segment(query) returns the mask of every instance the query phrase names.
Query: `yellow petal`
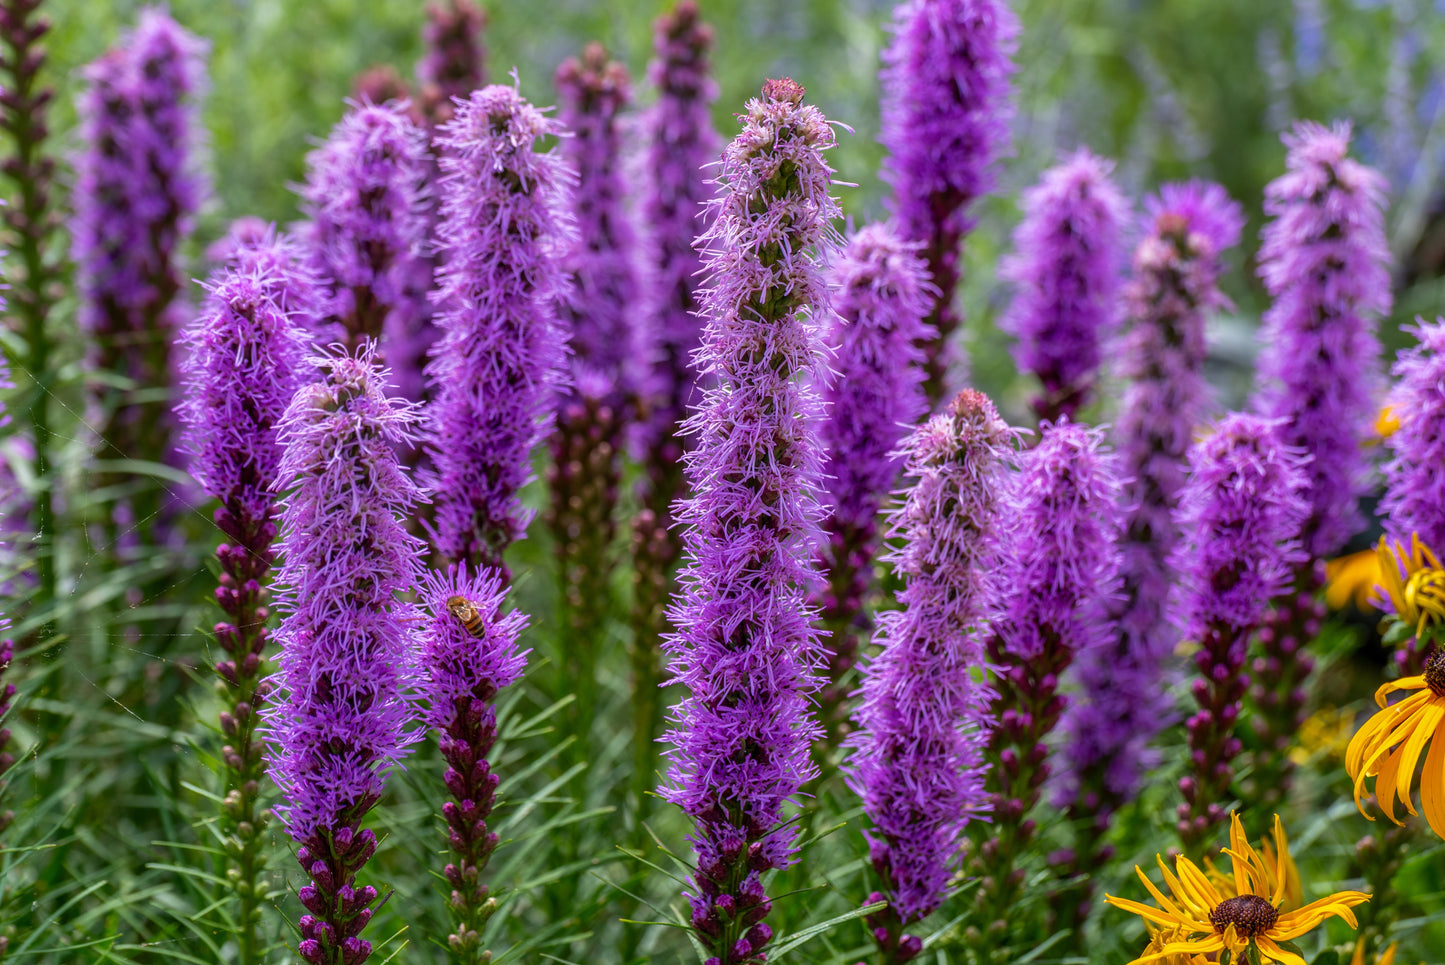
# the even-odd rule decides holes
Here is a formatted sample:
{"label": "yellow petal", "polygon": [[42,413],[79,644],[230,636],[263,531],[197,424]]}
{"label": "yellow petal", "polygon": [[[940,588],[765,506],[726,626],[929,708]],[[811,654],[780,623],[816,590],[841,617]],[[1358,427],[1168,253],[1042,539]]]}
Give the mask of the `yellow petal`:
{"label": "yellow petal", "polygon": [[1267,936],[1260,936],[1256,938],[1256,943],[1262,953],[1281,965],[1307,965],[1304,959],[1297,954],[1283,949]]}
{"label": "yellow petal", "polygon": [[1422,804],[1428,824],[1438,836],[1445,837],[1445,740],[1438,739],[1431,742],[1421,776],[1420,789]]}
{"label": "yellow petal", "polygon": [[1181,924],[1192,925],[1193,923],[1155,908],[1136,902],[1127,899],[1117,898],[1105,895],[1106,902],[1116,907],[1144,918],[1157,924],[1169,926],[1176,926]]}

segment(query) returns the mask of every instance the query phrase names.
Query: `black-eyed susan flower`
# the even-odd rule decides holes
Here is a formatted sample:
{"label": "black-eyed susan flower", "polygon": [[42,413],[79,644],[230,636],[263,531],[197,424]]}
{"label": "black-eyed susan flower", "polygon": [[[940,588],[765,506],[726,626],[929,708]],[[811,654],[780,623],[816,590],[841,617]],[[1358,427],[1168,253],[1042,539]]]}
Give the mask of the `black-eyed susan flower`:
{"label": "black-eyed susan flower", "polygon": [[1149,948],[1130,964],[1190,962],[1192,957],[1228,951],[1235,961],[1254,960],[1282,965],[1306,965],[1305,960],[1290,943],[1333,916],[1358,927],[1352,908],[1370,899],[1368,895],[1354,891],[1339,892],[1290,911],[1284,909],[1289,882],[1299,878],[1288,855],[1287,838],[1277,815],[1274,822],[1273,861],[1268,863],[1249,844],[1237,814],[1231,814],[1230,846],[1222,851],[1232,859],[1232,888],[1222,892],[1194,863],[1181,855],[1172,874],[1161,857],[1157,860],[1171,894],[1167,898],[1138,867],[1136,872],[1159,907],[1106,895],[1108,903],[1140,916],[1168,936],[1159,941],[1160,931],[1155,931]]}
{"label": "black-eyed susan flower", "polygon": [[[1427,660],[1423,674],[1385,683],[1376,692],[1375,699],[1381,709],[1357,732],[1346,752],[1346,768],[1354,784],[1355,801],[1362,813],[1373,821],[1362,800],[1367,779],[1375,777],[1375,797],[1385,815],[1396,824],[1404,823],[1394,813],[1397,800],[1411,816],[1418,813],[1411,797],[1415,770],[1423,752],[1425,756],[1420,783],[1420,796],[1426,819],[1436,834],[1445,837],[1445,738],[1438,736],[1445,721],[1445,650],[1436,649]],[[1389,695],[1403,691],[1413,691],[1407,698],[1388,705]]]}
{"label": "black-eyed susan flower", "polygon": [[1423,644],[1428,630],[1445,624],[1445,568],[1431,548],[1423,543],[1417,534],[1412,533],[1409,550],[1400,541],[1391,546],[1385,537],[1381,538],[1377,552],[1380,581],[1376,588],[1382,591],[1398,619],[1412,630]]}

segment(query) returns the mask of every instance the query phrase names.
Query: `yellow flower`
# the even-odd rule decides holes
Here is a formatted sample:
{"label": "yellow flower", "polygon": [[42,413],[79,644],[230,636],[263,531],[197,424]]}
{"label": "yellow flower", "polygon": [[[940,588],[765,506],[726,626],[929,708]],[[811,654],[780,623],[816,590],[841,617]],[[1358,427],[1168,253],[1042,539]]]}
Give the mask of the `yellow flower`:
{"label": "yellow flower", "polygon": [[[1445,837],[1445,737],[1440,736],[1445,718],[1445,650],[1436,649],[1427,661],[1423,675],[1403,678],[1382,685],[1374,695],[1380,708],[1361,728],[1350,743],[1346,755],[1346,769],[1354,783],[1354,799],[1362,814],[1373,820],[1366,811],[1362,800],[1366,778],[1375,777],[1375,797],[1384,814],[1395,824],[1404,823],[1394,814],[1397,799],[1412,816],[1418,814],[1411,798],[1415,768],[1428,742],[1420,783],[1421,803],[1428,823],[1438,836]],[[1396,691],[1414,691],[1409,697],[1387,706],[1387,697]]]}
{"label": "yellow flower", "polygon": [[1232,858],[1232,895],[1223,894],[1192,861],[1180,855],[1172,874],[1160,856],[1157,861],[1172,896],[1166,898],[1137,866],[1135,871],[1157,903],[1158,908],[1106,895],[1107,902],[1172,932],[1168,941],[1155,943],[1130,965],[1171,961],[1171,956],[1209,955],[1228,949],[1236,960],[1252,944],[1264,961],[1290,965],[1307,965],[1298,953],[1281,946],[1308,932],[1330,917],[1341,917],[1353,927],[1359,927],[1351,908],[1370,899],[1362,892],[1340,892],[1291,911],[1281,911],[1290,878],[1299,876],[1289,867],[1287,842],[1278,815],[1274,823],[1274,869],[1270,869],[1248,842],[1237,814],[1231,816],[1230,847],[1222,850]]}
{"label": "yellow flower", "polygon": [[1394,405],[1385,405],[1379,413],[1374,427],[1377,436],[1381,439],[1388,438],[1400,429],[1401,421]]}
{"label": "yellow flower", "polygon": [[1326,561],[1326,576],[1325,601],[1332,610],[1342,610],[1352,602],[1358,610],[1366,611],[1375,608],[1370,598],[1374,586],[1380,579],[1378,557],[1374,550],[1366,549]]}
{"label": "yellow flower", "polygon": [[1300,727],[1296,743],[1288,753],[1289,759],[1301,767],[1318,758],[1338,759],[1343,757],[1354,728],[1355,714],[1350,710],[1324,706],[1308,717]]}
{"label": "yellow flower", "polygon": [[1416,636],[1423,638],[1426,628],[1433,625],[1445,624],[1445,568],[1432,550],[1421,542],[1417,534],[1412,533],[1409,551],[1399,542],[1391,549],[1385,537],[1381,538],[1377,551],[1381,582],[1378,586],[1387,596],[1398,618],[1415,629]]}
{"label": "yellow flower", "polygon": [[[1395,956],[1398,943],[1393,943],[1375,959],[1375,965],[1394,965]],[[1362,937],[1357,943],[1352,956],[1350,965],[1365,965],[1364,954],[1365,941]]]}

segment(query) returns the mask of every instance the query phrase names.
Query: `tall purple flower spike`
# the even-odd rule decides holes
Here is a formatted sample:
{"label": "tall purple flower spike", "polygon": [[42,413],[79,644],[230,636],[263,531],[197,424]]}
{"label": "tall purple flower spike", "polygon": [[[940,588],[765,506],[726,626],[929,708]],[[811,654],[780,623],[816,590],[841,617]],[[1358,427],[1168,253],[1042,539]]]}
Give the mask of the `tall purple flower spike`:
{"label": "tall purple flower spike", "polygon": [[486,571],[476,576],[455,565],[444,574],[429,571],[424,577],[420,596],[430,616],[421,634],[422,687],[429,707],[429,724],[440,731],[441,753],[448,766],[443,779],[451,799],[443,805],[451,857],[442,874],[452,889],[447,903],[456,930],[447,939],[452,961],[465,965],[480,965],[491,958],[481,945],[480,935],[497,906],[479,878],[499,840],[487,827],[499,781],[487,759],[498,733],[494,703],[499,692],[522,677],[527,655],[518,649],[517,640],[527,622],[526,614],[501,612],[506,592],[498,573]]}
{"label": "tall purple flower spike", "polygon": [[1057,803],[1097,818],[1102,833],[1113,810],[1133,797],[1148,763],[1146,746],[1170,718],[1170,703],[1162,682],[1163,665],[1180,635],[1165,611],[1173,580],[1168,563],[1180,537],[1172,517],[1185,481],[1187,448],[1210,403],[1211,393],[1204,375],[1206,314],[1229,304],[1218,286],[1225,251],[1238,242],[1244,223],[1243,209],[1217,185],[1196,181],[1162,186],[1159,195],[1146,199],[1145,236],[1134,252],[1133,275],[1124,292],[1128,323],[1115,373],[1125,389],[1113,435],[1117,440],[1127,509],[1121,547],[1123,591],[1112,612],[1119,630],[1112,645],[1081,654],[1076,664],[1084,698],[1071,706],[1063,724],[1069,735],[1069,771]]}
{"label": "tall purple flower spike", "polygon": [[572,203],[579,234],[565,262],[574,290],[562,313],[571,333],[574,394],[560,401],[549,472],[551,502],[547,514],[560,574],[565,623],[574,639],[561,666],[578,698],[568,712],[575,724],[591,720],[594,710],[597,643],[589,643],[611,607],[612,556],[617,533],[616,506],[621,479],[624,438],[640,399],[641,362],[639,358],[637,244],[624,203],[629,189],[623,170],[621,113],[631,101],[630,79],[623,64],[610,60],[601,44],[588,44],[580,58],[566,59],[555,74],[563,123],[573,135],[562,144],[563,155],[575,166],[579,180]]}
{"label": "tall purple flower spike", "polygon": [[977,835],[981,842],[972,855],[972,872],[985,877],[976,902],[983,928],[981,962],[997,955],[1008,934],[1000,925],[1020,892],[1023,872],[1014,864],[1030,845],[1036,827],[1028,816],[1041,797],[1042,785],[1052,771],[1045,742],[1066,707],[1067,698],[1059,692],[1060,681],[1076,656],[1106,645],[1114,630],[1107,614],[1118,593],[1118,537],[1124,520],[1117,457],[1105,450],[1102,431],[1063,421],[1040,426],[1040,442],[1020,458],[1020,469],[1000,533],[1002,609],[988,644],[988,661],[996,670],[995,726],[988,749],[989,789],[995,793],[992,825]]}
{"label": "tall purple flower spike", "polygon": [[407,289],[423,256],[430,220],[427,134],[408,117],[403,105],[393,101],[384,105],[352,104],[325,144],[309,155],[303,208],[311,220],[304,238],[313,268],[325,284],[330,297],[326,312],[328,322],[337,328],[332,335],[353,350],[366,339],[383,339],[380,350],[394,368],[398,359],[389,358],[392,343],[404,340],[425,321],[425,306]]}
{"label": "tall purple flower spike", "polygon": [[1431,323],[1419,320],[1411,330],[1418,344],[1402,351],[1392,370],[1396,385],[1389,398],[1391,414],[1400,427],[1385,440],[1391,457],[1385,465],[1386,491],[1382,506],[1387,534],[1394,540],[1409,545],[1411,533],[1437,553],[1445,552],[1445,477],[1439,469],[1445,462],[1445,318]]}
{"label": "tall purple flower spike", "polygon": [[848,741],[854,752],[847,762],[848,783],[862,797],[872,828],[868,833],[872,863],[884,885],[869,901],[888,900],[889,908],[868,918],[868,926],[886,963],[905,963],[922,952],[921,940],[902,931],[905,923],[926,917],[941,904],[958,864],[961,832],[970,821],[988,816],[983,753],[992,724],[988,709],[996,696],[984,675],[984,644],[997,595],[993,538],[1015,437],[984,394],[965,389],[947,409],[910,433],[903,443],[907,475],[915,479],[903,503],[890,513],[889,535],[901,543],[888,558],[906,585],[898,596],[903,608],[882,613],[874,640],[882,650],[863,666],[862,701],[853,714],[858,728]]}
{"label": "tall purple flower spike", "polygon": [[1039,185],[1024,192],[1024,218],[1013,234],[1014,255],[1004,262],[1001,273],[1019,288],[1000,326],[1018,339],[1014,354],[1020,369],[1035,374],[1043,388],[1031,405],[1040,420],[1054,422],[1061,417],[1075,418],[1079,409],[1089,403],[1104,344],[1113,337],[1119,314],[1118,294],[1125,255],[1122,235],[1130,213],[1128,203],[1110,178],[1113,163],[1082,148],[1063,163],[1045,172]]}
{"label": "tall purple flower spike", "polygon": [[693,400],[694,376],[690,361],[700,343],[701,325],[696,314],[701,304],[702,260],[691,244],[703,226],[704,202],[714,194],[708,165],[717,159],[721,144],[713,126],[708,105],[718,97],[708,58],[713,42],[713,29],[701,21],[695,0],[679,0],[672,12],[654,20],[654,55],[647,70],[658,99],[642,120],[646,145],[640,210],[644,221],[646,328],[642,349],[651,368],[646,379],[645,470],[639,496],[642,507],[632,520],[634,573],[633,638],[634,779],[632,808],[639,829],[650,808],[663,706],[659,694],[659,640],[666,627],[665,608],[675,586],[675,571],[682,549],[679,533],[672,527],[672,506],[686,491],[681,459],[685,441],[677,429]]}
{"label": "tall purple flower spike", "polygon": [[537,153],[536,141],[561,133],[561,126],[530,105],[511,87],[494,85],[473,93],[437,135],[442,175],[439,250],[444,260],[437,271],[436,322],[442,333],[426,371],[433,394],[427,446],[434,468],[435,548],[447,560],[504,571],[501,554],[524,534],[531,514],[522,507],[517,493],[530,476],[532,452],[551,430],[559,386],[565,382],[565,334],[556,317],[556,305],[568,289],[561,262],[574,243],[574,230],[568,212],[574,175],[556,152]]}
{"label": "tall purple flower spike", "polygon": [[923,321],[932,293],[917,246],[902,241],[884,224],[860,228],[829,270],[835,313],[826,338],[835,355],[823,394],[827,415],[820,428],[824,457],[823,472],[831,509],[821,561],[827,583],[819,601],[823,624],[830,641],[830,684],[822,694],[822,715],[834,738],[847,715],[843,705],[850,686],[845,679],[857,659],[859,636],[868,629],[861,615],[871,580],[879,512],[903,465],[904,455],[896,450],[905,433],[927,412],[919,345],[930,333]]}
{"label": "tall purple flower spike", "polygon": [[1225,819],[1234,760],[1243,745],[1233,734],[1249,679],[1244,666],[1250,637],[1265,619],[1268,604],[1293,581],[1294,569],[1305,557],[1297,539],[1308,510],[1308,480],[1301,452],[1282,443],[1283,424],[1250,415],[1230,414],[1211,427],[1211,434],[1189,450],[1191,474],[1180,499],[1176,520],[1187,541],[1179,546],[1171,569],[1185,580],[1181,616],[1187,638],[1200,644],[1194,659],[1200,674],[1191,687],[1201,709],[1186,722],[1190,748],[1190,774],[1179,781],[1185,802],[1179,806],[1178,829],[1188,854],[1197,860],[1204,852],[1216,826]]}
{"label": "tall purple flower spike", "polygon": [[[227,619],[215,626],[216,641],[224,653],[215,670],[230,688],[220,722],[226,741],[220,752],[227,771],[221,823],[232,865],[240,874],[234,881],[239,908],[237,936],[241,960],[248,965],[261,959],[257,932],[265,890],[258,880],[263,867],[268,813],[259,806],[265,771],[262,748],[255,735],[258,714],[272,694],[274,683],[261,679],[267,658],[268,574],[277,552],[271,546],[277,534],[278,497],[275,492],[282,455],[277,429],[295,392],[314,375],[306,359],[311,342],[299,319],[281,307],[286,302],[315,302],[314,291],[298,290],[283,271],[269,274],[263,264],[220,270],[210,285],[201,318],[183,334],[185,394],[177,410],[184,427],[182,447],[191,455],[190,473],[219,504],[213,518],[228,540],[216,549],[222,575],[215,596]],[[274,247],[268,230],[259,241]],[[251,254],[269,249],[260,246],[244,250]]]}
{"label": "tall purple flower spike", "polygon": [[1283,441],[1312,457],[1305,470],[1309,484],[1302,542],[1307,555],[1261,634],[1252,699],[1256,712],[1250,715],[1259,748],[1253,757],[1248,798],[1266,809],[1279,806],[1294,768],[1286,754],[1304,717],[1305,682],[1314,665],[1307,649],[1326,613],[1316,596],[1324,577],[1323,559],[1337,552],[1364,524],[1356,503],[1370,485],[1370,462],[1362,448],[1372,434],[1379,392],[1377,317],[1391,308],[1389,254],[1383,226],[1384,180],[1377,172],[1347,157],[1350,128],[1301,122],[1286,138],[1287,172],[1266,187],[1265,210],[1272,218],[1262,233],[1258,274],[1274,300],[1264,319],[1255,412],[1283,421]]}
{"label": "tall purple flower spike", "polygon": [[688,691],[673,711],[671,765],[661,793],[697,821],[691,841],[698,855],[690,920],[713,965],[758,965],[771,936],[763,874],[794,862],[798,827],[782,823],[784,806],[816,772],[809,751],[820,730],[809,709],[822,653],[805,594],[817,576],[819,451],[814,428],[820,409],[813,387],[821,354],[815,313],[825,310],[827,295],[817,250],[830,240],[838,206],[828,193],[832,173],[821,153],[834,145],[833,131],[820,111],[803,103],[804,88],[787,79],[769,80],[741,117],[742,132],[724,152],[712,224],[698,242],[707,259],[706,328],[697,366],[717,378],[686,426],[698,441],[685,458],[693,495],[679,507],[688,559],[671,617],[679,632],[666,641],[673,673]]}
{"label": "tall purple flower spike", "polygon": [[1259,371],[1261,386],[1255,408],[1267,417],[1285,420],[1284,441],[1313,457],[1308,467],[1310,512],[1303,547],[1316,559],[1336,552],[1362,525],[1356,502],[1367,486],[1367,465],[1360,449],[1374,422],[1380,346],[1375,333],[1377,317],[1389,311],[1392,302],[1388,250],[1383,228],[1384,180],[1377,172],[1347,157],[1350,126],[1300,122],[1284,139],[1288,149],[1286,173],[1266,187],[1265,211],[1274,219],[1263,229],[1258,274],[1274,300],[1265,315]]}
{"label": "tall purple flower spike", "polygon": [[[185,275],[178,262],[180,249],[208,187],[194,159],[200,129],[196,102],[204,82],[204,44],[155,7],[142,10],[135,29],[83,72],[89,85],[79,101],[81,152],[75,161],[73,249],[81,300],[79,321],[89,345],[89,364],[94,370],[118,374],[146,393],[171,384],[170,344],[179,325],[177,300]],[[110,458],[170,460],[170,415],[164,402],[138,402],[125,392],[102,428]],[[144,522],[162,505],[158,491],[138,494],[125,512]],[[97,388],[97,399],[116,399],[112,388]],[[108,476],[99,484],[118,484],[128,477]]]}
{"label": "tall purple flower spike", "polygon": [[376,364],[372,345],[366,342],[359,356],[314,358],[322,378],[298,390],[281,422],[281,480],[288,492],[283,515],[278,604],[281,611],[280,699],[270,703],[264,715],[270,770],[285,802],[276,810],[299,845],[298,860],[312,880],[297,893],[307,912],[299,921],[301,958],[313,965],[360,965],[372,948],[359,934],[371,917],[377,890],[354,881],[377,847],[373,831],[360,828],[363,817],[381,797],[387,776],[421,735],[410,687],[419,609],[395,597],[419,583],[421,543],[407,532],[406,521],[423,495],[398,464],[394,446],[412,441],[416,414],[411,404],[385,396],[388,373]]}
{"label": "tall purple flower spike", "polygon": [[453,98],[464,99],[484,85],[486,77],[486,52],[481,39],[487,23],[485,11],[472,0],[434,0],[427,4],[423,36],[425,54],[416,67],[421,110],[432,126],[451,120],[455,108]]}
{"label": "tall purple flower spike", "polygon": [[973,226],[967,207],[993,187],[992,161],[1005,149],[1013,108],[1009,98],[1019,23],[1004,0],[907,0],[894,10],[894,38],[883,54],[882,142],[887,153],[882,176],[894,188],[891,209],[903,238],[921,243],[937,296],[928,320],[938,337],[926,344],[929,403],[937,406],[946,393],[945,377],[949,361],[948,342],[961,322],[952,305],[960,274],[960,243]]}

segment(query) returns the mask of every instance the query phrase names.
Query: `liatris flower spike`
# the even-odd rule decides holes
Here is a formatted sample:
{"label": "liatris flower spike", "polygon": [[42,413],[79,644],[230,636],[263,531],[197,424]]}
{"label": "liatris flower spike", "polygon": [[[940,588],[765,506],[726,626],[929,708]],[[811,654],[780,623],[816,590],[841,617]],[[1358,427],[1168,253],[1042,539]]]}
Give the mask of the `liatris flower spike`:
{"label": "liatris flower spike", "polygon": [[894,9],[894,38],[883,53],[881,140],[887,153],[881,176],[893,187],[891,210],[902,238],[921,243],[936,294],[928,320],[938,336],[926,344],[929,400],[935,406],[944,398],[948,343],[961,321],[952,306],[960,272],[960,241],[974,226],[968,211],[970,203],[993,188],[992,162],[1006,145],[1011,117],[1010,82],[1020,24],[1004,0],[907,0]]}
{"label": "liatris flower spike", "polygon": [[[1185,479],[1187,450],[1211,396],[1204,374],[1206,313],[1228,303],[1218,286],[1225,251],[1237,242],[1244,223],[1243,209],[1216,184],[1165,184],[1158,195],[1145,200],[1146,232],[1134,254],[1133,275],[1124,292],[1129,329],[1123,337],[1116,377],[1126,386],[1113,436],[1117,442],[1124,484],[1125,528],[1121,545],[1122,594],[1111,609],[1118,628],[1112,644],[1080,654],[1077,666],[1083,694],[1068,710],[1063,726],[1069,735],[1069,766],[1057,803],[1066,804],[1077,819],[1092,818],[1099,846],[1112,811],[1133,797],[1152,762],[1146,748],[1170,720],[1173,706],[1164,681],[1164,665],[1180,635],[1165,609],[1173,585],[1169,560],[1180,538],[1173,517]],[[1093,866],[1085,839],[1075,858],[1080,871]]]}
{"label": "liatris flower spike", "polygon": [[1294,568],[1304,556],[1297,539],[1308,510],[1302,455],[1281,441],[1279,422],[1233,413],[1213,425],[1209,435],[1190,450],[1191,475],[1181,498],[1177,521],[1190,541],[1179,548],[1174,568],[1186,580],[1182,614],[1187,637],[1200,645],[1194,659],[1200,675],[1191,686],[1200,710],[1187,721],[1191,773],[1179,782],[1186,803],[1180,804],[1178,828],[1188,853],[1198,856],[1213,827],[1224,820],[1223,808],[1233,776],[1232,762],[1243,746],[1233,733],[1250,677],[1244,671],[1248,639],[1263,621],[1270,601],[1292,580]]}
{"label": "liatris flower spike", "polygon": [[902,543],[889,558],[906,585],[898,596],[903,609],[882,612],[875,640],[882,650],[864,665],[861,702],[854,715],[858,730],[849,738],[848,781],[861,797],[872,827],[868,832],[872,864],[882,881],[881,891],[868,900],[887,900],[890,908],[869,917],[868,924],[885,962],[900,963],[916,957],[922,946],[917,936],[903,934],[903,926],[927,916],[942,903],[958,862],[961,833],[968,822],[988,815],[983,752],[991,727],[989,707],[996,695],[981,674],[992,602],[996,594],[992,541],[1015,435],[984,395],[966,389],[941,413],[912,432],[903,443],[907,475],[915,479],[903,504],[891,513],[889,535]]}
{"label": "liatris flower spike", "polygon": [[407,533],[405,522],[422,495],[398,464],[394,446],[413,441],[414,408],[384,395],[389,373],[376,365],[373,346],[367,343],[358,357],[323,356],[314,360],[323,377],[297,391],[280,425],[285,452],[280,469],[286,496],[282,530],[279,606],[284,616],[279,630],[281,699],[270,703],[264,716],[270,769],[285,801],[277,810],[299,847],[296,858],[312,880],[297,893],[308,914],[301,916],[298,952],[311,965],[360,965],[372,948],[360,935],[371,916],[377,890],[354,881],[377,847],[374,833],[360,821],[382,795],[386,778],[421,734],[412,725],[418,715],[408,691],[419,611],[396,597],[419,583],[420,542]]}
{"label": "liatris flower spike", "polygon": [[922,387],[921,352],[917,346],[930,332],[923,322],[930,292],[925,269],[915,246],[902,242],[886,225],[862,227],[830,268],[834,315],[828,334],[833,371],[823,392],[827,416],[820,429],[825,459],[823,470],[831,506],[822,561],[827,583],[820,605],[824,626],[830,637],[830,682],[821,700],[824,724],[835,731],[845,715],[846,676],[856,662],[862,610],[871,580],[879,511],[903,464],[903,455],[895,450],[907,429],[928,411]]}
{"label": "liatris flower spike", "polygon": [[1021,370],[1033,373],[1042,384],[1042,393],[1031,402],[1039,419],[1055,423],[1060,417],[1076,418],[1079,410],[1090,402],[1104,344],[1112,338],[1118,319],[1118,293],[1124,259],[1123,234],[1129,214],[1128,203],[1110,178],[1113,163],[1082,148],[1063,163],[1045,172],[1040,184],[1024,193],[1024,217],[1013,236],[1014,254],[1002,264],[1002,273],[1019,287],[1001,326],[1018,339],[1014,354]]}
{"label": "liatris flower spike", "polygon": [[272,692],[272,682],[260,680],[267,658],[268,574],[275,557],[277,498],[275,491],[283,450],[276,433],[295,391],[315,374],[306,360],[310,337],[278,304],[272,293],[295,302],[314,301],[314,291],[284,291],[288,278],[263,276],[259,267],[252,270],[223,269],[209,288],[202,316],[183,336],[185,397],[177,411],[185,427],[182,447],[191,454],[190,473],[220,505],[213,518],[228,540],[216,550],[222,573],[215,597],[228,619],[215,625],[216,641],[226,655],[215,667],[225,686],[221,729],[227,740],[220,755],[228,770],[221,822],[238,876],[233,880],[241,909],[237,939],[244,965],[260,962],[256,931],[265,890],[258,878],[262,869],[267,813],[258,808],[264,770],[261,747],[254,737],[258,715]]}
{"label": "liatris flower spike", "polygon": [[1247,840],[1237,813],[1231,815],[1230,846],[1220,851],[1230,857],[1233,871],[1234,894],[1221,892],[1190,858],[1179,856],[1172,874],[1160,856],[1157,861],[1171,894],[1166,897],[1137,866],[1136,873],[1159,907],[1106,895],[1108,903],[1143,918],[1145,922],[1169,930],[1165,939],[1129,964],[1138,965],[1176,955],[1187,956],[1229,954],[1233,961],[1306,965],[1306,960],[1292,943],[1330,918],[1340,917],[1352,927],[1358,927],[1352,908],[1370,900],[1370,895],[1355,891],[1338,892],[1291,911],[1282,909],[1289,857],[1280,818],[1274,817],[1275,861],[1271,868]]}
{"label": "liatris flower spike", "polygon": [[530,475],[533,449],[550,433],[559,384],[564,381],[565,334],[556,317],[556,304],[568,289],[560,261],[575,244],[569,209],[573,174],[556,152],[537,153],[536,141],[562,133],[560,125],[530,105],[511,87],[494,85],[472,93],[437,135],[442,173],[439,248],[443,261],[437,271],[436,322],[442,333],[426,371],[433,392],[428,447],[434,468],[435,548],[447,560],[502,570],[502,551],[524,535],[530,516],[517,494]]}
{"label": "liatris flower spike", "polygon": [[387,338],[381,349],[410,333],[418,323],[419,306],[409,303],[406,284],[421,256],[429,225],[427,135],[409,119],[402,104],[394,102],[383,105],[353,104],[323,146],[309,155],[303,206],[311,221],[304,236],[314,270],[330,291],[327,320],[338,329],[332,334],[353,349],[365,339]]}
{"label": "liatris flower spike", "polygon": [[806,596],[819,544],[817,402],[812,385],[818,374],[820,347],[814,317],[827,303],[818,247],[829,241],[838,206],[828,193],[832,173],[821,153],[835,144],[832,128],[818,109],[803,104],[803,87],[788,79],[768,81],[740,118],[744,129],[724,153],[719,181],[722,189],[709,230],[698,240],[708,259],[707,326],[697,366],[717,376],[688,425],[698,442],[685,459],[693,495],[681,507],[688,558],[672,617],[678,633],[666,642],[676,680],[688,690],[673,712],[671,766],[661,793],[697,821],[691,841],[698,855],[690,920],[713,965],[759,965],[772,935],[763,874],[795,861],[798,827],[783,823],[783,808],[815,773],[809,750],[820,731],[809,709],[821,653]]}
{"label": "liatris flower spike", "polygon": [[1407,541],[1413,532],[1429,547],[1445,548],[1445,474],[1439,470],[1445,463],[1445,317],[1429,324],[1420,319],[1412,330],[1418,344],[1402,352],[1392,370],[1396,383],[1390,395],[1390,410],[1399,427],[1384,440],[1391,457],[1385,465],[1386,491],[1381,505],[1387,530],[1395,541]]}
{"label": "liatris flower spike", "polygon": [[499,781],[487,759],[498,734],[494,703],[499,692],[522,677],[527,655],[517,648],[517,639],[528,621],[522,612],[502,613],[505,591],[500,577],[491,571],[471,576],[463,566],[452,566],[444,575],[429,571],[423,578],[421,599],[430,616],[421,634],[421,675],[430,713],[429,723],[441,732],[441,753],[448,766],[443,780],[452,799],[442,805],[452,857],[442,872],[451,889],[448,905],[456,930],[447,937],[452,960],[463,965],[478,965],[490,959],[480,943],[480,934],[496,907],[480,877],[499,839],[487,826]]}
{"label": "liatris flower spike", "polygon": [[1118,537],[1123,517],[1116,457],[1105,449],[1102,431],[1065,421],[1041,426],[1039,443],[1021,456],[1019,473],[998,534],[1003,605],[987,645],[988,662],[996,671],[997,698],[991,712],[997,723],[988,746],[989,789],[995,794],[992,825],[976,827],[978,845],[971,854],[975,872],[985,877],[975,899],[983,930],[982,962],[997,954],[1008,937],[1003,925],[1022,883],[1024,871],[1018,864],[1037,828],[1029,816],[1051,771],[1045,741],[1059,721],[1069,699],[1058,692],[1061,679],[1078,654],[1106,645],[1114,632],[1107,613],[1118,592]]}
{"label": "liatris flower spike", "polygon": [[486,12],[472,0],[433,0],[427,4],[423,36],[425,54],[416,67],[422,111],[433,126],[446,122],[455,114],[454,98],[464,99],[484,85],[486,76],[486,52],[482,42],[482,35],[487,23]]}

